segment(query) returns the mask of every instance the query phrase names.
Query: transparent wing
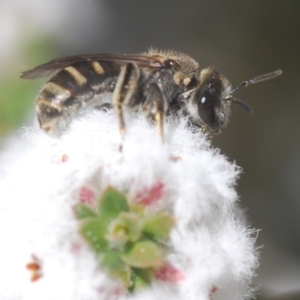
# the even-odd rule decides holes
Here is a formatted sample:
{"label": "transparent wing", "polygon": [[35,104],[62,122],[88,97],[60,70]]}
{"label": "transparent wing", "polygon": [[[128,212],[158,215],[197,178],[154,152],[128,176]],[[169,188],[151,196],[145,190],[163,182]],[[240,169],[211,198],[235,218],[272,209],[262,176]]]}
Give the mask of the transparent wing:
{"label": "transparent wing", "polygon": [[123,65],[127,63],[133,63],[141,67],[158,68],[163,67],[164,63],[165,57],[157,55],[153,56],[141,54],[127,54],[105,53],[100,54],[85,54],[66,57],[59,58],[52,60],[47,63],[38,66],[30,70],[26,71],[22,73],[21,78],[26,79],[35,79],[43,77],[52,75],[60,70],[73,64],[78,62],[91,61],[106,62],[110,62],[115,63],[119,65]]}

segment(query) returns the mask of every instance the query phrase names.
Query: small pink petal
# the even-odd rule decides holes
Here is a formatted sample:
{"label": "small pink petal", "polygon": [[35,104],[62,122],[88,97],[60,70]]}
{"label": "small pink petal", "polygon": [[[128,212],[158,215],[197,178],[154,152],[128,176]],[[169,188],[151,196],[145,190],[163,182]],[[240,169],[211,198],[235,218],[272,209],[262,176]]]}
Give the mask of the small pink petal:
{"label": "small pink petal", "polygon": [[113,293],[115,297],[114,299],[116,300],[118,299],[125,294],[125,291],[123,287],[119,286],[117,287],[116,287]]}
{"label": "small pink petal", "polygon": [[77,257],[80,255],[82,247],[80,247],[82,246],[78,243],[75,242],[71,244],[70,250],[73,255]]}
{"label": "small pink petal", "polygon": [[95,202],[95,193],[90,189],[86,187],[82,187],[80,190],[79,194],[79,198],[80,202],[90,206],[94,204]]}
{"label": "small pink petal", "polygon": [[154,276],[158,279],[166,282],[175,283],[179,282],[185,279],[184,273],[180,270],[169,264],[165,264],[165,265],[155,272]]}
{"label": "small pink petal", "polygon": [[138,193],[136,197],[138,202],[143,204],[143,205],[147,206],[151,205],[155,203],[163,197],[165,184],[161,181],[157,181],[153,186],[146,188],[144,188],[144,190]]}
{"label": "small pink petal", "polygon": [[114,289],[110,290],[110,292],[107,288],[108,287],[101,286],[96,289],[97,293],[100,295],[107,294],[108,292],[109,291],[110,293],[111,297],[108,299],[114,300],[118,300],[121,296],[125,295],[126,291],[123,287],[118,285]]}

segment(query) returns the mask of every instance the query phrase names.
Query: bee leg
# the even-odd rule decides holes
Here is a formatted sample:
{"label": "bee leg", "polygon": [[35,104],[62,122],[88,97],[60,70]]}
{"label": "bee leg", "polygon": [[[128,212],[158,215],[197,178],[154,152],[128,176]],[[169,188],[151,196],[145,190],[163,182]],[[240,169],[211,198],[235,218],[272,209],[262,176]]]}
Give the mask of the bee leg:
{"label": "bee leg", "polygon": [[128,63],[123,67],[122,67],[118,78],[116,84],[113,95],[113,100],[112,100],[115,111],[116,111],[119,123],[119,128],[121,136],[123,137],[126,131],[125,120],[124,122],[123,105],[129,105],[138,87],[139,71],[135,64]]}
{"label": "bee leg", "polygon": [[153,116],[156,122],[157,128],[158,133],[162,140],[163,140],[163,125],[164,117],[166,113],[167,109],[167,102],[165,96],[159,87],[156,83],[152,83],[154,84],[151,84],[148,91],[147,92],[145,100],[143,107],[152,118]]}

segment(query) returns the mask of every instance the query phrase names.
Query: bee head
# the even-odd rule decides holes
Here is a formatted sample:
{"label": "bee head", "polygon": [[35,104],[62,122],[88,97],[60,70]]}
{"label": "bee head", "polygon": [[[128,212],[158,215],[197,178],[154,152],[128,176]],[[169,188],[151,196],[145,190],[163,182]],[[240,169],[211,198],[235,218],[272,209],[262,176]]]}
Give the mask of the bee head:
{"label": "bee head", "polygon": [[202,127],[207,132],[212,135],[219,133],[221,128],[226,125],[230,112],[230,101],[224,101],[225,97],[231,91],[231,86],[228,79],[211,68],[201,70],[198,76],[198,84],[191,92],[189,99],[186,103],[185,109],[187,114],[191,117],[191,122]]}
{"label": "bee head", "polygon": [[248,81],[244,81],[234,89],[231,88],[231,85],[226,77],[214,70],[208,68],[200,71],[196,76],[197,86],[186,93],[183,96],[187,101],[184,109],[186,114],[190,116],[191,122],[199,126],[211,136],[219,133],[221,128],[227,124],[230,113],[230,107],[232,102],[240,106],[250,113],[251,109],[247,104],[233,97],[232,94],[240,89],[249,85],[274,78],[282,74],[281,70],[276,71],[258,76]]}

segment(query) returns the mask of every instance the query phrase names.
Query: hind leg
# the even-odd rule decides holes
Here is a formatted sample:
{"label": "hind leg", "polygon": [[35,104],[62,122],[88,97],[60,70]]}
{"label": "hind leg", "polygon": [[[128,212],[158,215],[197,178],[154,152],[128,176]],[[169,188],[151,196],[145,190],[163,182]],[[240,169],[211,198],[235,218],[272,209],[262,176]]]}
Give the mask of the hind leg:
{"label": "hind leg", "polygon": [[124,118],[123,106],[129,105],[133,100],[133,98],[138,88],[139,72],[137,66],[131,63],[128,63],[122,68],[120,73],[114,90],[113,97],[113,105],[116,112],[119,124],[119,128],[122,138],[126,132],[126,127],[125,123]]}

